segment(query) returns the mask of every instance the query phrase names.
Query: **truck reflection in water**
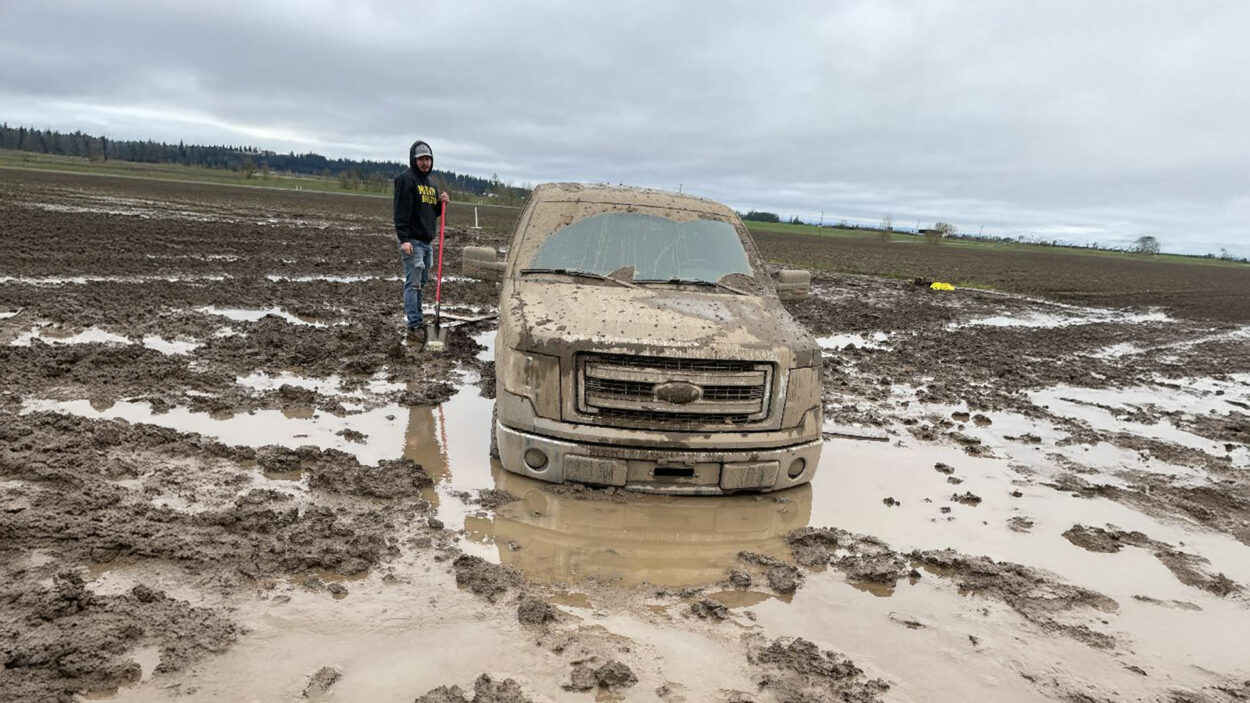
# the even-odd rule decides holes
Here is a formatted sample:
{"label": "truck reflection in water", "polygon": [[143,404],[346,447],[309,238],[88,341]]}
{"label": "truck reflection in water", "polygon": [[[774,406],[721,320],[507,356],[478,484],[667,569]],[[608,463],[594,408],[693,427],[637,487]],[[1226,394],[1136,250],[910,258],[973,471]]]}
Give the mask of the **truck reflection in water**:
{"label": "truck reflection in water", "polygon": [[725,580],[730,569],[741,565],[737,555],[744,550],[788,559],[790,555],[782,536],[809,524],[812,495],[810,484],[767,495],[742,495],[711,497],[667,496],[628,493],[614,496],[574,491],[507,472],[497,461],[491,463],[496,486],[522,499],[499,507],[493,518],[468,518],[465,525],[472,538],[493,538],[501,562],[519,568],[533,581],[568,582],[595,579],[631,584],[647,583],[666,586],[686,586],[716,583]]}
{"label": "truck reflection in water", "polygon": [[[808,526],[812,509],[812,490],[809,484],[771,493],[722,496],[671,496],[626,492],[610,495],[581,486],[551,484],[508,472],[488,454],[492,399],[483,398],[470,386],[439,407],[408,407],[402,455],[421,465],[439,488],[423,492],[451,531],[464,528],[467,538],[496,553],[499,561],[519,568],[533,581],[573,583],[589,579],[668,586],[704,585],[723,581],[731,568],[745,566],[736,555],[748,551],[789,559],[789,550],[783,539],[786,532]],[[501,506],[492,514],[458,497],[492,487],[511,493],[521,499]],[[471,552],[486,557],[481,546]]]}

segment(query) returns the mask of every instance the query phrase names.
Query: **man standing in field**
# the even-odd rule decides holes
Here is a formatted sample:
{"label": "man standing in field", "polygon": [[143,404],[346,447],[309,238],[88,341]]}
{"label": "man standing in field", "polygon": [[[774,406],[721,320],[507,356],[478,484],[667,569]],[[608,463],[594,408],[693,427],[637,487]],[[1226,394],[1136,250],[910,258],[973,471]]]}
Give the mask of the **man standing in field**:
{"label": "man standing in field", "polygon": [[404,270],[403,300],[406,319],[408,341],[418,345],[426,343],[422,307],[422,290],[428,279],[433,260],[432,244],[436,231],[436,220],[441,214],[440,207],[449,201],[447,192],[441,192],[428,180],[433,164],[432,150],[426,142],[419,140],[411,145],[409,152],[410,168],[395,178],[393,218]]}

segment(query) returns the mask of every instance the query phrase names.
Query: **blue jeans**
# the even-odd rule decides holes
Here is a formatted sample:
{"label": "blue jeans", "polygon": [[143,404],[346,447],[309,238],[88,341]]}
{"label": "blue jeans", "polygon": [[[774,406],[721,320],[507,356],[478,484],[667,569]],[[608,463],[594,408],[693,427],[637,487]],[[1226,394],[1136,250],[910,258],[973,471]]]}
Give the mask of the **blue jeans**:
{"label": "blue jeans", "polygon": [[412,241],[412,254],[404,254],[400,251],[404,272],[403,299],[407,325],[410,328],[420,328],[423,324],[422,299],[422,290],[429,278],[429,272],[433,262],[433,248],[431,243]]}

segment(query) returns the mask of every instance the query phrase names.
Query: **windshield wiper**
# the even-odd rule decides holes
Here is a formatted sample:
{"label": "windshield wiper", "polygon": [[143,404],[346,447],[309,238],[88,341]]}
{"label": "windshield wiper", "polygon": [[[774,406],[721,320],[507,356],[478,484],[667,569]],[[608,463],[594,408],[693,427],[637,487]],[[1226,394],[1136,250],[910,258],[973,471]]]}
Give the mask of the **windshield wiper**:
{"label": "windshield wiper", "polygon": [[660,283],[690,285],[719,288],[726,291],[741,295],[749,295],[749,293],[727,285],[718,281],[711,281],[700,279],[669,278],[671,279],[634,279],[638,283]]}
{"label": "windshield wiper", "polygon": [[537,273],[560,274],[575,277],[581,277],[607,281],[626,287],[635,287],[634,284],[602,274],[574,269],[560,268],[526,268],[519,271],[522,275],[526,274]]}

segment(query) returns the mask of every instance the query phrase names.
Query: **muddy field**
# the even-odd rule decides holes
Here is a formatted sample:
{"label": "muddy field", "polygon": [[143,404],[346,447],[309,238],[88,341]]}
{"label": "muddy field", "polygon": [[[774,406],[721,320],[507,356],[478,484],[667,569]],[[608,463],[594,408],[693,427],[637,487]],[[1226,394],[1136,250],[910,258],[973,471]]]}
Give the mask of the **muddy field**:
{"label": "muddy field", "polygon": [[[920,262],[874,241],[860,246],[772,235],[759,242],[771,260],[818,264],[813,297],[790,306],[825,347],[826,448],[813,484],[774,495],[683,499],[547,486],[502,472],[488,457],[493,322],[458,327],[445,354],[419,353],[402,345],[399,268],[385,199],[0,170],[0,700],[643,701],[1250,701],[1250,321],[1247,269],[1150,268],[1120,260],[983,255],[950,249]],[[446,268],[457,273],[461,245],[504,246],[516,210],[481,207],[476,231],[471,209],[452,207]],[[448,310],[465,316],[492,312],[496,286],[453,276],[444,283]],[[832,268],[994,284],[999,290],[931,291],[900,279],[827,272]]]}

